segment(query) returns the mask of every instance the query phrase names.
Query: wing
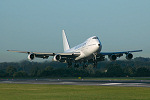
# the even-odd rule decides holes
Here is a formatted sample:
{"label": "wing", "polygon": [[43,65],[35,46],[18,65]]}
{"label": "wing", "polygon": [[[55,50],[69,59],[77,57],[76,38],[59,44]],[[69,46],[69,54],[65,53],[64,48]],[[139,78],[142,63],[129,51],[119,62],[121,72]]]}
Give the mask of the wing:
{"label": "wing", "polygon": [[126,54],[134,52],[141,52],[143,50],[132,50],[134,51],[129,51],[117,52],[100,52],[100,55],[108,55],[117,54],[115,55],[119,54],[117,55],[122,54]]}
{"label": "wing", "polygon": [[80,56],[80,52],[76,52],[62,53],[57,53],[43,52],[34,52],[24,51],[10,50],[6,50],[12,52],[24,53],[28,54],[32,54],[36,57],[45,59],[49,57],[49,56],[53,56],[58,55],[65,57],[75,57]]}
{"label": "wing", "polygon": [[130,51],[116,52],[101,52],[97,55],[100,57],[100,60],[104,60],[105,56],[108,55],[108,58],[112,61],[114,61],[118,58],[116,57],[120,57],[124,55],[122,54],[126,54],[126,59],[130,60],[130,59],[134,58],[133,57],[132,53],[135,52],[140,52],[143,50],[132,50],[134,51]]}

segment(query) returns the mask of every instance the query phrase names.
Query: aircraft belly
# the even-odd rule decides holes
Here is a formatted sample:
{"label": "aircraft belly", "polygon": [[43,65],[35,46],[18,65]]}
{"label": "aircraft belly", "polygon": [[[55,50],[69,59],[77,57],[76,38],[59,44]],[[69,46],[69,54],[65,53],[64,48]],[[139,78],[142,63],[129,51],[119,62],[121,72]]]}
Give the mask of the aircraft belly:
{"label": "aircraft belly", "polygon": [[81,51],[79,52],[81,53],[80,56],[75,59],[75,60],[79,60],[85,58],[86,57],[84,53]]}
{"label": "aircraft belly", "polygon": [[80,50],[81,55],[74,60],[86,59],[90,59],[93,58],[93,52],[87,48],[82,48],[81,52]]}
{"label": "aircraft belly", "polygon": [[85,54],[85,57],[87,57],[91,55],[91,52],[87,49],[89,48],[85,48],[81,51]]}

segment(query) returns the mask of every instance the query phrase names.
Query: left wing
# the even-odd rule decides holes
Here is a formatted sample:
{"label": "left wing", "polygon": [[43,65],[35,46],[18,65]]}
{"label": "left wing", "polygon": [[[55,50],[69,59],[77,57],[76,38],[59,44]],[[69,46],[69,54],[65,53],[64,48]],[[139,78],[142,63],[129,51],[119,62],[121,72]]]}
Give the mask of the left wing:
{"label": "left wing", "polygon": [[119,54],[126,54],[134,52],[141,52],[143,50],[135,50],[133,51],[129,51],[117,52],[100,52],[101,55],[106,55]]}
{"label": "left wing", "polygon": [[130,51],[116,52],[101,52],[97,55],[100,56],[104,56],[108,55],[109,58],[111,58],[109,59],[113,61],[117,59],[117,57],[120,57],[124,55],[122,54],[126,54],[126,59],[130,60],[131,58],[132,60],[133,56],[131,53],[136,52],[141,52],[143,50],[132,50],[134,51]]}

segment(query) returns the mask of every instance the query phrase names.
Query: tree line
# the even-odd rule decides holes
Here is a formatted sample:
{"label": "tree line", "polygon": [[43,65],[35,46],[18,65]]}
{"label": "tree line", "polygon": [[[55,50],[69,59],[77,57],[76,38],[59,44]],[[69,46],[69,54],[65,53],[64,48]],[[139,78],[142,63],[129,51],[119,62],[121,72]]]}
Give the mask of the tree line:
{"label": "tree line", "polygon": [[105,61],[98,63],[98,67],[94,69],[92,64],[90,64],[85,68],[82,67],[82,65],[78,68],[67,68],[67,65],[63,63],[55,62],[32,62],[28,61],[14,62],[6,62],[0,63],[0,78],[4,77],[19,78],[32,78],[39,77],[43,78],[56,77],[150,77],[150,58],[147,58],[139,57],[127,62],[126,60],[110,62],[111,61]]}

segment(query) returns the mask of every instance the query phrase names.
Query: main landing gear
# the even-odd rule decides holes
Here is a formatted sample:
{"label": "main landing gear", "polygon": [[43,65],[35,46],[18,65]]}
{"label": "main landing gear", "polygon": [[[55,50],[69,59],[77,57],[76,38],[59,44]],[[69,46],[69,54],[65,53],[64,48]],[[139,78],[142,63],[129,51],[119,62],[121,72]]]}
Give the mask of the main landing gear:
{"label": "main landing gear", "polygon": [[93,67],[96,68],[97,68],[97,61],[93,61]]}
{"label": "main landing gear", "polygon": [[[76,63],[72,64],[74,63],[69,62],[67,66],[69,68],[75,67],[73,68],[79,68],[80,64]],[[89,65],[83,63],[83,68],[85,68]]]}
{"label": "main landing gear", "polygon": [[96,68],[97,68],[97,58],[96,54],[92,54],[94,55],[93,60],[93,67]]}
{"label": "main landing gear", "polygon": [[[68,63],[67,67],[70,68],[74,67],[75,68],[79,68],[81,65],[83,68],[84,69],[88,67],[88,62],[79,63],[75,63],[69,62]],[[93,67],[96,68],[97,68],[97,61],[93,61]]]}
{"label": "main landing gear", "polygon": [[[80,61],[76,61],[73,59],[68,59],[67,62],[68,64],[68,68],[74,67],[75,68],[79,68],[80,64],[84,69],[85,68],[88,66],[88,63],[93,63],[93,67],[96,68],[97,68],[97,62],[99,61],[101,61],[105,58],[103,56],[97,57],[97,55],[95,54],[92,55],[94,56],[93,59],[87,60],[82,59],[82,61],[78,62]],[[81,64],[82,64],[83,65],[81,65]]]}

